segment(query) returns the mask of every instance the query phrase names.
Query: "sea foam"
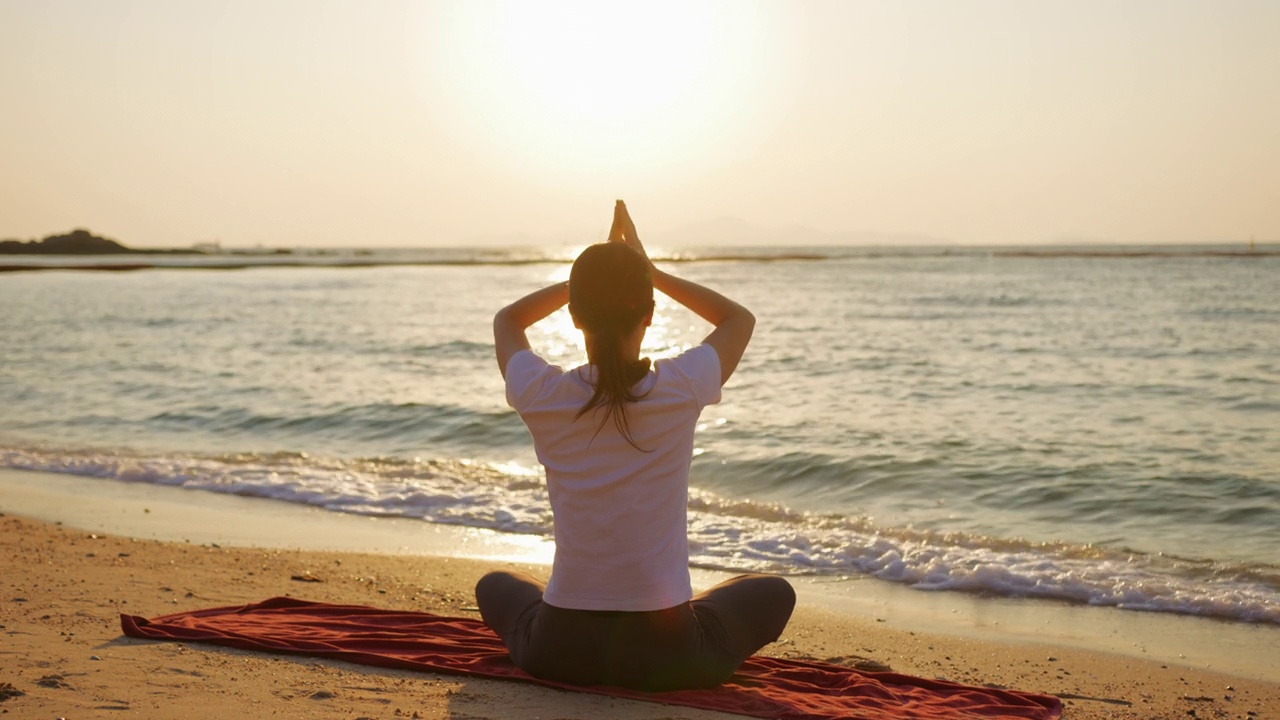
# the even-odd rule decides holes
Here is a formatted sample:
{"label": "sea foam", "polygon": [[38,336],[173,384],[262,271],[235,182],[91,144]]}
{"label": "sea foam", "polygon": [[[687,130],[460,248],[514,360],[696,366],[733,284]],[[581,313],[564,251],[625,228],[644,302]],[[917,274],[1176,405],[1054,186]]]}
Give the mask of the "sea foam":
{"label": "sea foam", "polygon": [[[1280,623],[1280,567],[1215,563],[1114,549],[877,526],[871,519],[798,512],[780,505],[732,499],[694,490],[690,497],[689,532],[692,565],[712,569],[792,575],[869,576],[926,591],[958,591],[995,596],[1041,598],[1125,609],[1176,613],[1250,622]],[[217,456],[12,448],[0,449],[1,467],[60,473],[272,499],[361,515],[416,518],[425,521],[550,537],[553,521],[539,472],[515,465],[490,465],[463,460],[345,459],[315,457],[301,453],[251,453]]]}

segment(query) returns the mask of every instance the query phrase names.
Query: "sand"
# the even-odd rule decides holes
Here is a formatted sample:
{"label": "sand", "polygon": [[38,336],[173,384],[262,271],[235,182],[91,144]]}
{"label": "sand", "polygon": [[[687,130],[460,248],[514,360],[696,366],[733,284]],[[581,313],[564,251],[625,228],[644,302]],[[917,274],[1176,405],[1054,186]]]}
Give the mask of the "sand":
{"label": "sand", "polygon": [[[193,539],[152,539],[164,516],[179,512],[158,497],[117,499],[133,520],[122,525],[115,506],[101,499],[65,496],[62,508],[48,507],[0,483],[0,713],[19,718],[413,718],[727,718],[731,715],[550,689],[518,683],[378,669],[326,660],[270,655],[195,644],[139,641],[121,636],[119,613],[153,616],[184,610],[247,603],[284,595],[318,601],[421,610],[451,615],[476,616],[471,587],[491,567],[517,567],[545,575],[546,565],[497,559],[506,548],[482,557],[405,551],[359,552],[260,546],[233,546],[200,537],[200,528],[232,524],[215,507],[204,526],[184,518]],[[1064,718],[1280,718],[1280,676],[1272,628],[1245,629],[1246,647],[1236,647],[1236,654],[1259,656],[1235,672],[1222,672],[1169,659],[1087,649],[1071,642],[1037,643],[982,629],[911,628],[881,612],[838,609],[802,582],[800,606],[782,639],[762,654],[823,661],[1059,695],[1064,701]],[[57,485],[59,475],[35,478],[26,473],[17,480]],[[340,534],[321,527],[304,547],[323,545],[318,538]],[[1060,618],[1061,607],[1043,606],[1039,615]],[[133,532],[106,533],[102,525],[123,527]],[[1113,615],[1142,617],[1146,614],[1109,611]]]}

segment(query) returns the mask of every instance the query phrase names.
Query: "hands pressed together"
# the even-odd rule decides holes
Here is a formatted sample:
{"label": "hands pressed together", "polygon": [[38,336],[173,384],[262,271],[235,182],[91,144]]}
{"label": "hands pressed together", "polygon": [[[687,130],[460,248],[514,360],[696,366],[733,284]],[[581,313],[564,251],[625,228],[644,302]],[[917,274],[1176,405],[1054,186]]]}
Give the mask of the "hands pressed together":
{"label": "hands pressed together", "polygon": [[615,204],[613,221],[607,242],[621,242],[633,248],[648,260],[647,253],[636,232],[635,226],[623,201],[619,199]]}

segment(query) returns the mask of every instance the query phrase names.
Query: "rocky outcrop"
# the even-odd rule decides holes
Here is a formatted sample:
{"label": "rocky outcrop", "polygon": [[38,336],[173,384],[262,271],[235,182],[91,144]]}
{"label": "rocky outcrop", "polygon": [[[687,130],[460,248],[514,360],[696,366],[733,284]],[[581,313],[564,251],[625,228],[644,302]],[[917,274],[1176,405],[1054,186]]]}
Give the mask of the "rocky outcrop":
{"label": "rocky outcrop", "polygon": [[0,254],[43,254],[66,255],[89,255],[122,254],[137,252],[113,240],[95,235],[84,229],[77,229],[66,235],[52,235],[38,241],[23,242],[15,240],[0,241]]}

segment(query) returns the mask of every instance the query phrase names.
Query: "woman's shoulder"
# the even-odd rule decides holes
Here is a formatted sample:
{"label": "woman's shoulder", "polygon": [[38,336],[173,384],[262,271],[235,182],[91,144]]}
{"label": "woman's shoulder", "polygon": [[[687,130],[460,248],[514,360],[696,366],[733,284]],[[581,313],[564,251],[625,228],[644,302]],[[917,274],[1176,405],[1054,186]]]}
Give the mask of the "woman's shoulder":
{"label": "woman's shoulder", "polygon": [[718,402],[720,394],[720,364],[718,355],[712,346],[704,343],[688,349],[675,356],[658,360],[654,364],[654,373],[659,384],[673,384],[691,389],[702,405]]}
{"label": "woman's shoulder", "polygon": [[551,365],[547,361],[531,349],[523,348],[512,354],[507,360],[504,375],[510,384],[513,374],[523,377],[531,373],[536,373]]}
{"label": "woman's shoulder", "polygon": [[518,409],[527,406],[536,398],[545,394],[558,384],[560,380],[570,374],[560,367],[551,363],[541,356],[531,350],[521,349],[509,358],[505,374],[505,384],[509,404]]}
{"label": "woman's shoulder", "polygon": [[657,370],[665,366],[674,368],[691,369],[703,366],[714,365],[718,371],[719,365],[719,358],[714,347],[706,343],[700,343],[673,356],[657,360],[654,364]]}

